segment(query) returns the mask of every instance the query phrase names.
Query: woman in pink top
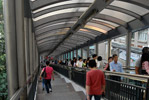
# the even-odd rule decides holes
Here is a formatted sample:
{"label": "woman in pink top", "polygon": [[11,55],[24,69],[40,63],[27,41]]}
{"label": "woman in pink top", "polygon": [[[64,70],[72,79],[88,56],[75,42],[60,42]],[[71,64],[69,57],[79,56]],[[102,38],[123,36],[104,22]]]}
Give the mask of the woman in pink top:
{"label": "woman in pink top", "polygon": [[49,88],[51,93],[52,92],[51,79],[52,77],[54,81],[54,79],[53,68],[49,66],[49,61],[46,61],[46,65],[48,65],[44,68],[43,69],[41,72],[40,77],[41,80],[41,76],[45,69],[46,75],[47,76],[43,78],[45,79],[45,84],[47,93],[49,93]]}
{"label": "woman in pink top", "polygon": [[112,63],[113,58],[111,57],[109,57],[108,60],[108,62],[105,67],[104,70],[110,71],[110,65],[109,65],[111,61]]}
{"label": "woman in pink top", "polygon": [[144,75],[149,75],[149,53],[144,53],[146,54],[142,54],[141,61],[141,73]]}

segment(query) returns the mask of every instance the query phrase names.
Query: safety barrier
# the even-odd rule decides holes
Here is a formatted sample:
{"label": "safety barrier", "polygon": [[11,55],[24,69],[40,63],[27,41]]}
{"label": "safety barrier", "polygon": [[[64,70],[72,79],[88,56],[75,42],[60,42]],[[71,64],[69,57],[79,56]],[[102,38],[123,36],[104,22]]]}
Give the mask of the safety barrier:
{"label": "safety barrier", "polygon": [[19,89],[18,88],[18,92],[17,90],[12,97],[11,96],[10,100],[20,100],[20,97],[24,91],[25,88],[27,88],[27,85],[31,85],[31,87],[29,91],[29,95],[27,96],[27,100],[34,100],[35,93],[36,91],[37,80],[39,73],[38,75],[39,71],[39,66],[28,79],[25,85],[23,85],[25,86]]}
{"label": "safety barrier", "polygon": [[[120,73],[114,72],[104,71],[106,79],[106,93],[105,98],[109,100],[148,100],[149,96],[149,76],[139,75],[124,73]],[[81,68],[71,67],[63,65],[56,65],[52,64],[51,66],[55,69],[54,70],[67,77],[72,80],[79,85],[83,87],[85,87],[86,77],[86,72],[90,69],[85,68]],[[117,81],[110,78],[114,76],[119,77],[123,79]]]}

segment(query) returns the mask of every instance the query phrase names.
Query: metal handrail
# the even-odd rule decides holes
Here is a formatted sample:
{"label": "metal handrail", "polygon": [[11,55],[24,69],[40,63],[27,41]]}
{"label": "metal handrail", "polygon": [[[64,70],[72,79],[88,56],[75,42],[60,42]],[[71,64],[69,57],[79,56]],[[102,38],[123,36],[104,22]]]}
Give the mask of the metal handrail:
{"label": "metal handrail", "polygon": [[[147,82],[147,79],[149,79],[149,76],[145,75],[132,74],[126,73],[115,72],[107,71],[102,70],[105,74],[118,76],[123,77],[125,77],[131,79],[142,81]],[[63,65],[61,65],[57,64],[60,66],[64,66],[76,69],[76,70],[79,69],[85,70],[89,70],[89,68],[86,68],[74,67]]]}
{"label": "metal handrail", "polygon": [[107,71],[103,71],[105,74],[108,73],[111,75],[119,76],[123,77],[127,76],[128,77],[133,77],[138,78],[149,79],[149,76],[145,75],[132,74],[126,73],[115,72]]}
{"label": "metal handrail", "polygon": [[38,68],[33,72],[32,76],[31,74],[27,80],[26,84],[14,93],[14,95],[9,99],[12,100],[18,100],[24,90],[33,78],[35,77],[34,74],[36,74],[38,70]]}

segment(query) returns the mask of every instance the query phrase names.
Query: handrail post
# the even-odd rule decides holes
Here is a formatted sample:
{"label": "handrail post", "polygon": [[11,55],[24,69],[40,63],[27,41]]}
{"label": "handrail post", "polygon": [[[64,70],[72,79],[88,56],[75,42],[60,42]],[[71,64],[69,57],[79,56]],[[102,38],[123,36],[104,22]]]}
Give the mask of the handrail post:
{"label": "handrail post", "polygon": [[148,100],[149,96],[149,79],[147,80],[146,91],[146,99],[144,100]]}

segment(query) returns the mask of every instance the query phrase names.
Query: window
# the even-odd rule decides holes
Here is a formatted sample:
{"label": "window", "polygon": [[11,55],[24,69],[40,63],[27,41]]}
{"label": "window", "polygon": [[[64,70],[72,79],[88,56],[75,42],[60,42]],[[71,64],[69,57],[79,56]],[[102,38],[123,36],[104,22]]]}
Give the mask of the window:
{"label": "window", "polygon": [[111,51],[111,55],[116,54],[117,54],[119,58],[119,62],[121,62],[123,66],[126,66],[126,55],[127,57],[126,52],[126,47],[127,49],[126,44],[126,36],[123,36],[118,38],[112,39],[111,43],[112,41]]}
{"label": "window", "polygon": [[87,59],[87,47],[86,47],[84,48],[83,49],[83,59]]}
{"label": "window", "polygon": [[81,49],[78,49],[78,58],[81,57]]}
{"label": "window", "polygon": [[132,41],[131,46],[131,58],[130,65],[131,67],[135,67],[136,62],[141,56],[143,47],[149,47],[149,28],[145,29],[144,29],[133,33],[132,39],[131,43]]}
{"label": "window", "polygon": [[96,54],[96,50],[95,45],[93,45],[89,47],[89,57],[92,57],[93,54]]}
{"label": "window", "polygon": [[146,42],[147,41],[148,29],[144,29],[146,30],[142,30],[138,32],[138,39],[139,41]]}

